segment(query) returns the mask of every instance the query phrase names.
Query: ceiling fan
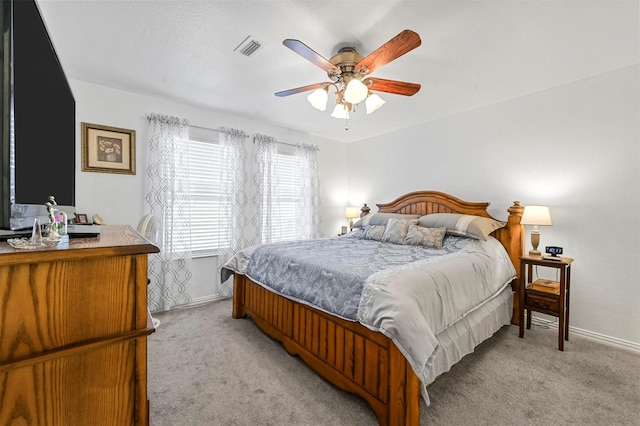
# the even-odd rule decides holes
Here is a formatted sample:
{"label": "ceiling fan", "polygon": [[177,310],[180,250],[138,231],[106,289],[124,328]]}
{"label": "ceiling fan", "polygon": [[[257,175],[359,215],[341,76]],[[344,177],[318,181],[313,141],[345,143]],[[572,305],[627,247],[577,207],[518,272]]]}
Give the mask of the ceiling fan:
{"label": "ceiling fan", "polygon": [[419,46],[421,42],[419,35],[413,31],[407,29],[401,32],[367,56],[358,53],[354,47],[344,47],[335,55],[328,60],[297,39],[287,39],[283,41],[284,45],[325,71],[331,81],[312,84],[275,93],[279,98],[307,91],[315,90],[307,98],[314,108],[324,111],[327,103],[329,87],[334,87],[336,92],[336,105],[331,116],[348,120],[350,112],[354,111],[354,105],[366,100],[365,106],[368,114],[374,111],[383,105],[385,101],[371,91],[383,92],[407,96],[412,96],[420,90],[420,84],[371,77],[367,76],[378,69]]}

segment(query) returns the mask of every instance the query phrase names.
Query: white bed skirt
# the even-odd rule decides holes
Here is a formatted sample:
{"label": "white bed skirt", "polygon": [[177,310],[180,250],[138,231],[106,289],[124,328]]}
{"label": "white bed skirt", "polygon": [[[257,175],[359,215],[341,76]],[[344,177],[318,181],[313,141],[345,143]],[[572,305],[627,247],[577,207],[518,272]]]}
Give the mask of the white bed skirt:
{"label": "white bed skirt", "polygon": [[450,370],[453,365],[459,361],[466,355],[473,352],[475,347],[493,335],[502,327],[510,324],[513,310],[513,293],[509,284],[502,292],[479,308],[475,310],[440,333],[436,337],[440,344],[442,350],[435,359],[426,385],[431,384],[440,375]]}

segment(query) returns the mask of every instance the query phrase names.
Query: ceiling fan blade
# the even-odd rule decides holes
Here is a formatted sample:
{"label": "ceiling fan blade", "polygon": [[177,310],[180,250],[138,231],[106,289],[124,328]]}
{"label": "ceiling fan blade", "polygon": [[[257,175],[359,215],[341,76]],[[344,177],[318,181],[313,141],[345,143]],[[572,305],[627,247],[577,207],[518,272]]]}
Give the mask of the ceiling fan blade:
{"label": "ceiling fan blade", "polygon": [[370,90],[390,93],[407,96],[412,96],[420,90],[421,86],[420,84],[391,80],[376,78],[366,78],[363,82]]}
{"label": "ceiling fan blade", "polygon": [[300,41],[295,39],[285,39],[283,42],[284,45],[322,69],[326,72],[330,72],[334,74],[340,74],[341,70],[336,66],[330,62],[328,60]]}
{"label": "ceiling fan blade", "polygon": [[275,93],[276,96],[281,97],[289,96],[295,94],[320,88],[322,88],[325,83],[317,83],[315,84],[309,85],[296,88],[278,92]]}
{"label": "ceiling fan blade", "polygon": [[364,70],[363,74],[369,74],[382,66],[387,64],[410,51],[421,45],[421,40],[419,35],[413,31],[406,29],[381,46],[358,63],[355,68],[357,70]]}

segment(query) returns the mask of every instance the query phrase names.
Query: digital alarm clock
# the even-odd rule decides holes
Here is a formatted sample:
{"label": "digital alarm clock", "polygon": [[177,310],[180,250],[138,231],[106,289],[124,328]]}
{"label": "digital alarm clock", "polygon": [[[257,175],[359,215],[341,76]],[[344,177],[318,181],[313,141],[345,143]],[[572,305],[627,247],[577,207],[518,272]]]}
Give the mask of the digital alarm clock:
{"label": "digital alarm clock", "polygon": [[545,248],[545,252],[550,255],[555,257],[559,255],[563,254],[563,249],[562,247],[554,246],[546,246]]}

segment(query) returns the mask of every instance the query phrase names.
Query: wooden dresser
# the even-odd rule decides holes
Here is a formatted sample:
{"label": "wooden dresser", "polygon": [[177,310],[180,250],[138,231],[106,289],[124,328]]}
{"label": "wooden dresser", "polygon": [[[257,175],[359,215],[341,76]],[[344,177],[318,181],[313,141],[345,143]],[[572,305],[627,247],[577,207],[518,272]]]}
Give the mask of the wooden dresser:
{"label": "wooden dresser", "polygon": [[0,243],[0,425],[148,425],[147,376],[147,336],[154,331],[147,308],[147,256],[160,250],[128,226],[103,226],[100,238],[71,239],[68,244],[37,250],[15,250],[5,242]]}

